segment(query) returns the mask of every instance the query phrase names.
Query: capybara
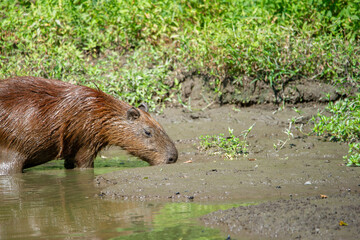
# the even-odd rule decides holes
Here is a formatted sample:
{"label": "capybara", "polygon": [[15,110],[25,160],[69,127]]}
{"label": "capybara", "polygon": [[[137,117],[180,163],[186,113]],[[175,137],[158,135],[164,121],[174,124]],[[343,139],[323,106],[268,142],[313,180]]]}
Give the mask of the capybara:
{"label": "capybara", "polygon": [[105,93],[85,86],[79,86],[57,80],[34,77],[15,77],[0,81],[0,174],[20,173],[24,169],[44,163],[54,159],[65,159],[64,167],[68,169],[77,168],[92,168],[94,164],[94,159],[99,151],[110,145],[120,146],[129,153],[147,162],[151,165],[154,165],[177,162],[178,152],[173,142],[166,133],[160,124],[149,115],[146,105],[143,104],[136,108]]}

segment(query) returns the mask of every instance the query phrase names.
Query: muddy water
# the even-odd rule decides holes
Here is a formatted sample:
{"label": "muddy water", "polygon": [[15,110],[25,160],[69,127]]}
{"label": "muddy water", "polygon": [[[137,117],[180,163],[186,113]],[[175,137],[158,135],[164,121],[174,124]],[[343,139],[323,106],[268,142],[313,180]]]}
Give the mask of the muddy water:
{"label": "muddy water", "polygon": [[142,208],[139,204],[125,203],[104,203],[94,198],[95,190],[92,183],[94,177],[94,173],[90,171],[50,171],[43,172],[32,172],[14,176],[1,176],[0,179],[0,229],[0,239],[31,239],[48,238],[63,239],[69,236],[70,239],[85,238],[111,237],[116,233],[118,227],[126,228],[130,228],[134,226],[132,222],[138,217],[147,219],[144,217],[150,215],[151,209],[144,213]]}
{"label": "muddy water", "polygon": [[[214,237],[214,239],[225,239],[220,231],[204,227],[197,222],[196,218],[216,210],[229,208],[240,204],[220,205],[207,205],[191,203],[170,203],[115,201],[105,201],[95,196],[98,192],[93,183],[96,174],[115,170],[111,168],[97,168],[95,172],[91,170],[80,171],[64,170],[48,170],[45,165],[44,170],[33,170],[25,173],[12,176],[0,176],[0,239],[141,239],[153,237],[157,239],[191,239],[201,237]],[[47,168],[51,168],[55,165],[50,163]]]}

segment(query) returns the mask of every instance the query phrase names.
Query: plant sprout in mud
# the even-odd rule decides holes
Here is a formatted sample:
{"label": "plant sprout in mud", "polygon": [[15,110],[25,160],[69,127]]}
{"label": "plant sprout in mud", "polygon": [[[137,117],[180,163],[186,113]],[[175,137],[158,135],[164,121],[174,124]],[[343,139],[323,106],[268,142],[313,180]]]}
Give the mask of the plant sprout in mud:
{"label": "plant sprout in mud", "polygon": [[273,146],[276,151],[283,149],[288,142],[295,137],[292,131],[293,129],[294,128],[300,132],[300,133],[305,134],[303,131],[303,124],[300,124],[300,126],[296,125],[304,118],[301,111],[294,107],[293,110],[299,115],[290,119],[289,120],[288,127],[284,129],[283,134],[284,132],[287,136],[288,137],[284,140],[278,140],[277,144],[274,143]]}
{"label": "plant sprout in mud", "polygon": [[249,145],[247,139],[248,135],[251,131],[255,124],[253,124],[250,128],[244,131],[238,136],[234,135],[233,130],[234,129],[228,128],[229,136],[227,137],[222,132],[218,135],[207,135],[199,137],[200,145],[199,149],[202,151],[206,151],[210,154],[223,154],[227,159],[232,160],[237,158],[243,155],[248,155],[248,147]]}
{"label": "plant sprout in mud", "polygon": [[323,113],[322,112],[317,114],[317,118],[314,117],[313,120],[315,123],[313,131],[319,135],[323,135],[331,141],[336,141],[345,142],[349,143],[349,151],[347,156],[344,156],[344,159],[347,160],[347,166],[360,166],[360,141],[359,143],[360,135],[360,94],[353,98],[341,100],[335,103],[330,102],[326,109],[326,111],[330,113],[330,116]]}

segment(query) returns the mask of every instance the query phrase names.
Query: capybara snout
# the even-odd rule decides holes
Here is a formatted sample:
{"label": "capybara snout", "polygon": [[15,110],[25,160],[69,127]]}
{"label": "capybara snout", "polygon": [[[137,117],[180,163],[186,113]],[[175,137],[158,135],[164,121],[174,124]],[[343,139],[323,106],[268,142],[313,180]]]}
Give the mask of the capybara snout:
{"label": "capybara snout", "polygon": [[152,165],[172,163],[177,162],[178,152],[173,142],[162,127],[147,111],[147,106],[143,104],[136,108],[105,93],[85,86],[78,86],[60,81],[33,77],[15,77],[0,81],[0,174],[18,173],[24,169],[44,163],[57,158],[64,159],[66,168],[84,168],[93,167],[95,158],[99,151],[110,145],[120,146],[131,154],[136,156]]}

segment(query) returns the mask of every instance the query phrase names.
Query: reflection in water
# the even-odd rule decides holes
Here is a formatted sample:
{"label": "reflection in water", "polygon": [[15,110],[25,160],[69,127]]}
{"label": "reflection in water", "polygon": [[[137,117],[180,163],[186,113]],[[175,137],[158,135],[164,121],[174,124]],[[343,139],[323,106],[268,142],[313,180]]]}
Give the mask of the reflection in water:
{"label": "reflection in water", "polygon": [[112,238],[139,239],[167,239],[196,237],[212,236],[211,239],[223,239],[217,231],[198,226],[194,218],[212,211],[217,210],[219,206],[179,203],[158,204],[137,202],[107,201],[94,197],[98,190],[93,186],[94,170],[75,171],[71,170],[49,170],[8,176],[0,176],[0,239],[87,239],[108,239]]}
{"label": "reflection in water", "polygon": [[180,239],[184,240],[203,239],[219,239],[223,240],[226,238],[220,235],[218,230],[203,227],[198,225],[196,218],[197,218],[211,212],[221,209],[227,209],[233,207],[239,206],[239,204],[211,205],[203,205],[195,203],[168,203],[163,206],[158,213],[154,216],[152,224],[153,228],[152,231],[136,231],[129,236],[123,236],[115,238],[117,240],[123,240],[127,239],[131,240],[154,239]]}
{"label": "reflection in water", "polygon": [[65,237],[70,237],[71,239],[82,238],[105,239],[109,237],[121,235],[115,230],[120,226],[123,228],[131,228],[133,225],[132,221],[138,222],[139,218],[145,222],[150,223],[152,218],[152,213],[157,207],[146,207],[143,203],[103,201],[94,197],[96,190],[93,185],[94,174],[92,170],[87,171],[74,171],[61,170],[57,171],[47,171],[52,174],[40,173],[33,173],[20,174],[12,176],[0,176],[0,239],[19,239],[40,237],[45,238],[49,237],[61,239]]}

